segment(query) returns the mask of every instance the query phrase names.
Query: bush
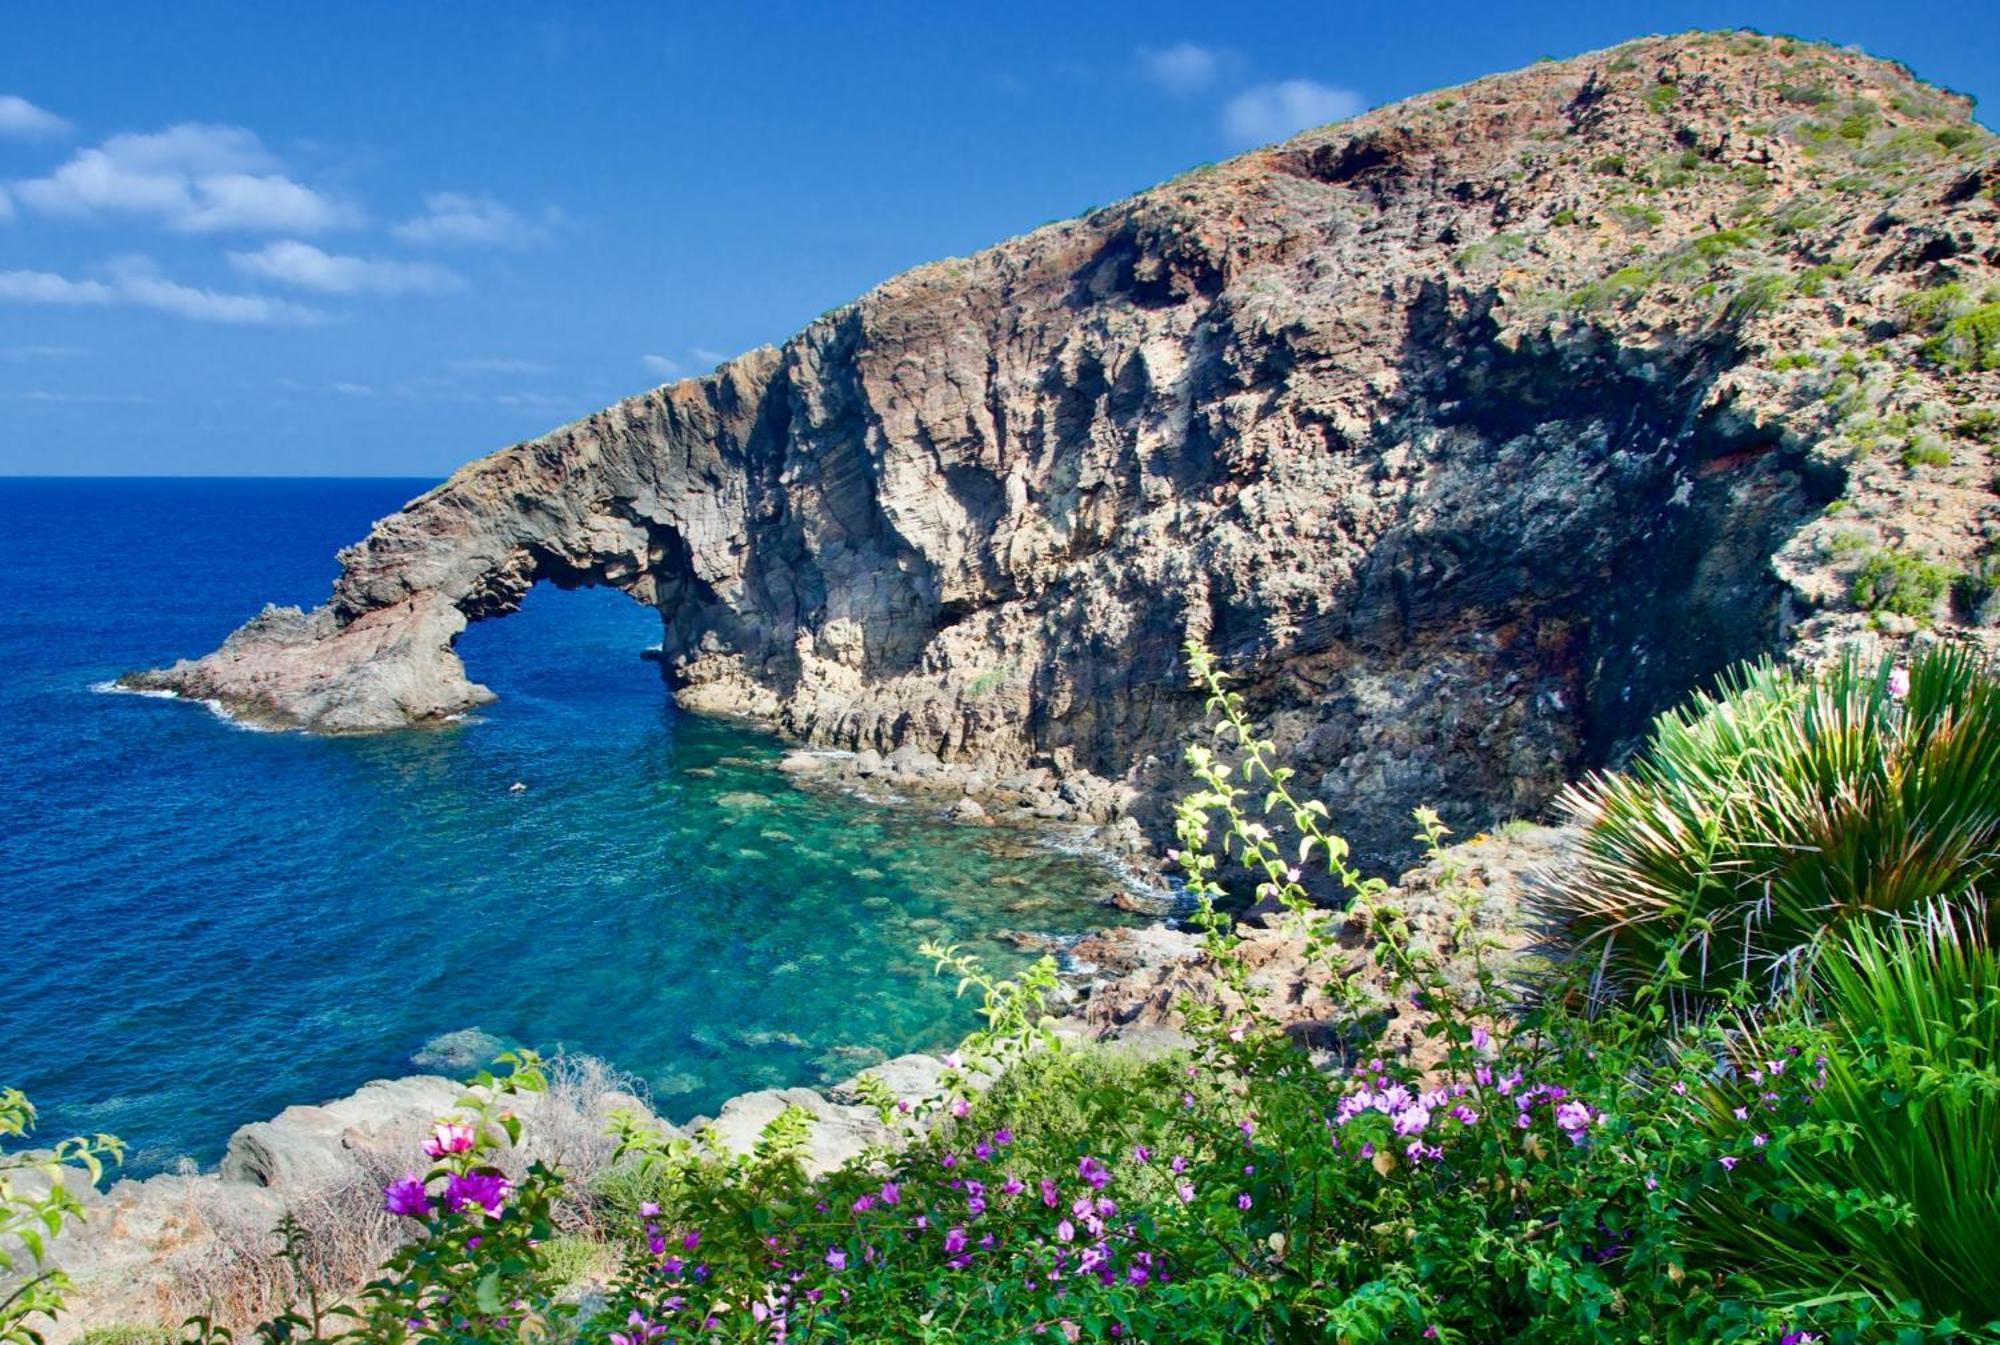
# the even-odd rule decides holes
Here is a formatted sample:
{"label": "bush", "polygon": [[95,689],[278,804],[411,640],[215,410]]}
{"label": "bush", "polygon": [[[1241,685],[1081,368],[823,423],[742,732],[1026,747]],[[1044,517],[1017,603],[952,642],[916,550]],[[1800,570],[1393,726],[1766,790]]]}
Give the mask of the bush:
{"label": "bush", "polygon": [[1766,663],[1724,680],[1719,691],[1659,717],[1648,743],[1623,775],[1594,775],[1564,791],[1558,806],[1582,832],[1575,863],[1553,877],[1537,897],[1539,910],[1610,994],[1663,979],[1677,1008],[1701,1009],[1738,980],[1779,991],[1795,979],[1801,960],[1827,929],[1861,912],[1906,912],[1977,887],[1994,865],[2000,836],[2000,686],[1973,652],[1946,646],[1921,654],[1907,671],[1849,661],[1819,678],[1805,678]]}
{"label": "bush", "polygon": [[[101,1135],[63,1139],[47,1150],[0,1153],[0,1345],[36,1345],[41,1339],[39,1322],[53,1321],[64,1306],[71,1282],[52,1258],[52,1246],[65,1224],[82,1217],[83,1208],[74,1192],[100,1181],[106,1164],[121,1160],[124,1146],[115,1137]],[[28,1137],[34,1129],[36,1109],[19,1089],[0,1089],[0,1139]]]}
{"label": "bush", "polygon": [[1952,575],[1945,567],[1902,551],[1880,551],[1870,556],[1858,571],[1851,590],[1851,597],[1856,606],[1867,612],[1885,611],[1910,618],[1927,619],[1931,617],[1950,586]]}
{"label": "bush", "polygon": [[[1826,1026],[1825,1052],[1809,1063],[1815,1071],[1813,1114],[1739,1181],[1695,1202],[1697,1241],[1716,1257],[1749,1270],[1768,1289],[1805,1297],[1824,1291],[1830,1265],[1844,1266],[1843,1287],[1885,1307],[1911,1301],[1971,1326],[2000,1322],[2000,1145],[2000,959],[1989,937],[1986,907],[1977,901],[1961,907],[1939,904],[1910,919],[1856,921],[1819,958],[1811,982],[1810,1008]],[[1770,1049],[1765,1060],[1785,1060],[1782,1050]]]}
{"label": "bush", "polygon": [[[807,1175],[808,1113],[781,1111],[746,1155],[617,1115],[617,1153],[593,1181],[623,1254],[605,1289],[574,1302],[575,1281],[610,1259],[552,1228],[560,1177],[538,1164],[521,1171],[510,1094],[546,1085],[531,1054],[477,1080],[426,1145],[429,1167],[389,1181],[382,1199],[412,1235],[357,1298],[326,1304],[302,1270],[306,1301],[258,1329],[259,1341],[608,1342],[1256,1341],[1261,1342],[1839,1342],[1981,1339],[1995,1272],[1972,1262],[1994,1246],[2000,978],[1973,927],[1864,925],[1825,947],[1801,995],[1756,1018],[1740,989],[1703,1020],[1672,1021],[1659,994],[1593,1007],[1561,980],[1539,985],[1518,1017],[1474,937],[1441,946],[1416,939],[1385,882],[1359,872],[1319,801],[1301,797],[1206,653],[1189,654],[1217,721],[1217,743],[1187,750],[1197,784],[1176,810],[1177,853],[1202,935],[1201,989],[1180,999],[1189,1049],[1144,1061],[1064,1042],[1044,1012],[1057,981],[1049,958],[1009,982],[946,947],[925,950],[982,1001],[985,1020],[926,1097],[897,1097],[866,1075],[859,1086],[896,1138],[823,1176]],[[1803,924],[1895,905],[1901,892],[1970,891],[1996,841],[1995,688],[1965,655],[1933,654],[1902,680],[1848,668],[1821,683],[1758,668],[1660,727],[1628,786],[1597,780],[1596,795],[1627,800],[1583,840],[1597,882],[1674,868],[1646,851],[1645,819],[1689,815],[1662,845],[1697,882],[1682,906],[1712,912],[1722,888],[1757,883]],[[1330,981],[1342,1036],[1362,1043],[1351,1069],[1323,1071],[1290,1036],[1218,899],[1242,875],[1279,906],[1308,962]],[[1417,1048],[1397,1059],[1348,969],[1359,948],[1422,1018]],[[1346,908],[1313,906],[1302,882],[1308,864],[1328,872]],[[1448,888],[1441,820],[1419,809],[1418,834]],[[303,1226],[287,1221],[285,1256],[304,1267]],[[1470,912],[1474,894],[1445,891],[1446,908]],[[228,1339],[197,1318],[190,1342]],[[1281,850],[1266,816],[1298,837]]]}

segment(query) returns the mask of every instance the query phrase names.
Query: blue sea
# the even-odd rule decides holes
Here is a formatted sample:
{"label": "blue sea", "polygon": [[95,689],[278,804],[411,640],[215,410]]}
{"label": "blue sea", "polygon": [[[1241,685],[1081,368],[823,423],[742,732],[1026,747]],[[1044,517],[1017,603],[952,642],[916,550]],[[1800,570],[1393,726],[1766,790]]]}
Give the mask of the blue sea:
{"label": "blue sea", "polygon": [[743,1089],[842,1078],[884,1053],[947,1046],[975,1021],[915,950],[925,938],[959,942],[1004,969],[1022,962],[1006,931],[1064,935],[1119,921],[1110,871],[1017,833],[946,825],[922,808],[876,805],[797,790],[773,766],[783,748],[769,736],[677,712],[646,649],[660,639],[657,614],[612,591],[533,591],[519,614],[471,627],[459,645],[471,675],[502,696],[464,724],[441,730],[339,740],[241,729],[198,705],[103,690],[118,672],[206,652],[267,600],[311,606],[327,595],[335,551],[430,484],[390,480],[0,480],[0,1086],[22,1087],[42,1109],[41,1136],[108,1130],[133,1146],[128,1172],[217,1158],[235,1126],[445,1057],[513,1043],[594,1054],[643,1081],[662,1113],[682,1120]]}

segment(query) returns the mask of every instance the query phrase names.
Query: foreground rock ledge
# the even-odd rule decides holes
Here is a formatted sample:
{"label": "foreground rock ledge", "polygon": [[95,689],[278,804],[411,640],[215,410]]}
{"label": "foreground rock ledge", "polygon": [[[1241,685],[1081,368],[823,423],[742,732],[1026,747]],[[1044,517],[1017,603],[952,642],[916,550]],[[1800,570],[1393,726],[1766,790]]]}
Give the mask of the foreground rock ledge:
{"label": "foreground rock ledge", "polygon": [[[666,673],[686,706],[758,717],[808,745],[889,754],[903,747],[988,777],[1025,767],[1121,784],[1142,804],[1160,798],[1200,704],[1186,688],[1178,650],[1197,637],[1236,668],[1284,748],[1364,847],[1403,840],[1408,807],[1427,801],[1464,826],[1534,810],[1563,779],[1619,755],[1650,716],[1731,660],[1770,651],[1822,652],[1868,625],[1849,600],[1857,567],[1884,548],[1970,571],[1996,515],[1976,446],[1950,437],[1961,407],[1992,402],[1991,375],[1929,359],[1904,300],[1946,282],[1980,295],[2000,277],[1994,138],[1969,120],[1969,102],[1856,53],[1743,33],[1655,38],[1426,95],[1180,177],[1125,201],[893,279],[789,339],[471,464],[348,547],[325,607],[267,610],[208,657],[128,677],[267,724],[352,733],[444,722],[487,699],[451,648],[466,623],[512,611],[533,583],[614,586],[660,611]],[[1854,436],[1887,420],[1930,428],[1921,453]],[[1876,362],[1886,376],[1842,401],[1838,357]],[[1862,137],[1812,130],[1820,106]]]}

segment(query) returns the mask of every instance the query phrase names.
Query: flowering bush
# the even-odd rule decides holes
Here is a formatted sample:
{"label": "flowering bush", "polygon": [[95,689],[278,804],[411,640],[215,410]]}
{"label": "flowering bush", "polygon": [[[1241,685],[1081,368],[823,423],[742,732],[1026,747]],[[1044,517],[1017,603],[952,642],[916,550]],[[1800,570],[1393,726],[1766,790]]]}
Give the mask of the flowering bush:
{"label": "flowering bush", "polygon": [[[1322,1342],[1827,1342],[2000,1340],[1990,1267],[2000,1189],[1993,1151],[1996,981],[1981,909],[1965,908],[1952,936],[1854,921],[1792,998],[1705,986],[1703,1015],[1671,1013],[1672,972],[1605,1003],[1558,979],[1527,1001],[1498,981],[1477,938],[1455,938],[1455,959],[1413,938],[1386,885],[1359,872],[1317,801],[1301,800],[1211,659],[1189,651],[1218,721],[1218,745],[1189,750],[1196,783],[1175,822],[1207,971],[1228,992],[1186,999],[1187,1049],[1145,1060],[1065,1042],[1046,1015],[1054,963],[999,981],[949,947],[926,950],[982,1003],[985,1020],[924,1097],[898,1097],[877,1079],[859,1082],[895,1138],[828,1174],[809,1173],[810,1116],[782,1111],[746,1155],[620,1115],[612,1203],[625,1219],[619,1268],[582,1296],[560,1293],[546,1252],[558,1175],[535,1166],[516,1184],[495,1160],[520,1137],[508,1096],[541,1083],[532,1055],[479,1079],[423,1146],[428,1163],[387,1183],[384,1207],[409,1221],[412,1237],[356,1300],[323,1311],[316,1300],[259,1330],[265,1340],[710,1342],[1209,1341]],[[1322,1069],[1259,991],[1222,900],[1236,875],[1278,904],[1301,946],[1335,979],[1340,950],[1364,941],[1389,987],[1424,1012],[1423,1040],[1402,1055],[1381,1044],[1379,1014],[1358,988],[1336,985],[1348,1066]],[[1319,865],[1346,897],[1338,911],[1308,900],[1304,868]],[[1447,832],[1434,812],[1417,812],[1418,837],[1438,858]],[[1270,816],[1297,838],[1282,851]]]}

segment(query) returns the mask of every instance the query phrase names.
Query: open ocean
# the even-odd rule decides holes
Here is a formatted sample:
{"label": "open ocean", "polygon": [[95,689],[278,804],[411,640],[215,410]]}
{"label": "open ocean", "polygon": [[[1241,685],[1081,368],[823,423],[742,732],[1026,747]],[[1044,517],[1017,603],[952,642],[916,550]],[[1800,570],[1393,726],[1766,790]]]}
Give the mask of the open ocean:
{"label": "open ocean", "polygon": [[677,712],[644,649],[660,638],[657,614],[612,591],[533,591],[520,614],[474,626],[459,643],[470,673],[503,697],[456,728],[346,740],[244,730],[195,705],[95,689],[122,671],[204,653],[267,600],[311,606],[327,596],[337,550],[430,483],[398,480],[0,479],[0,1086],[21,1086],[42,1109],[41,1137],[109,1130],[132,1144],[128,1173],[217,1158],[235,1126],[419,1067],[412,1061],[448,1033],[598,1055],[644,1082],[662,1113],[681,1120],[743,1089],[843,1078],[880,1053],[947,1046],[975,1021],[914,950],[925,937],[961,942],[1003,968],[1021,964],[1002,930],[1073,933],[1122,919],[1101,901],[1118,883],[1103,867],[1000,831],[948,826],[923,812],[806,794],[778,774],[774,739]]}

